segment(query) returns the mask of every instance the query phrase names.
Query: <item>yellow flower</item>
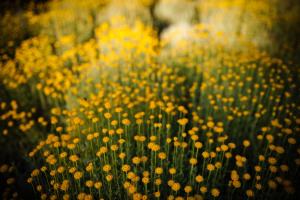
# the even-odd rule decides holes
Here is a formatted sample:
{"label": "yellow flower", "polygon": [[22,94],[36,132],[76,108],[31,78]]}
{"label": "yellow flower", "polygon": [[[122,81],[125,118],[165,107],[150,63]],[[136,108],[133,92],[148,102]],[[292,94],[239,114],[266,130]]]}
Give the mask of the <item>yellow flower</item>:
{"label": "yellow flower", "polygon": [[183,118],[176,121],[182,126],[184,126],[188,123],[188,119],[187,118]]}
{"label": "yellow flower", "polygon": [[247,190],[246,191],[246,195],[249,197],[253,197],[254,195],[254,194],[253,190],[249,189]]}
{"label": "yellow flower", "polygon": [[141,159],[138,157],[134,157],[132,160],[133,163],[137,165],[141,162]]}
{"label": "yellow flower", "polygon": [[188,186],[185,186],[184,190],[186,193],[190,193],[192,190],[192,186],[186,185]]}
{"label": "yellow flower", "polygon": [[85,183],[85,185],[89,188],[93,187],[94,186],[94,182],[91,180],[87,180]]}
{"label": "yellow flower", "polygon": [[199,183],[203,181],[203,177],[201,175],[197,175],[195,178],[196,182]]}
{"label": "yellow flower", "polygon": [[111,170],[111,166],[107,164],[103,166],[103,171],[108,172]]}
{"label": "yellow flower", "polygon": [[123,152],[122,152],[119,154],[119,158],[123,160],[126,156],[127,155]]}
{"label": "yellow flower", "polygon": [[279,146],[278,145],[275,149],[278,154],[283,154],[285,151],[283,147]]}
{"label": "yellow flower", "polygon": [[94,139],[93,134],[88,134],[87,136],[87,140],[89,140],[89,141],[93,139],[93,137]]}
{"label": "yellow flower", "polygon": [[114,151],[118,150],[118,146],[116,145],[111,145],[111,150]]}
{"label": "yellow flower", "polygon": [[96,189],[100,189],[102,187],[102,183],[100,182],[95,182],[94,186]]}
{"label": "yellow flower", "polygon": [[231,173],[231,179],[234,181],[239,180],[239,176],[236,170],[232,170]]}
{"label": "yellow flower", "polygon": [[109,183],[113,178],[114,177],[110,174],[106,176],[106,179]]}
{"label": "yellow flower", "polygon": [[209,153],[206,151],[205,150],[202,154],[203,158],[208,158],[209,157]]}
{"label": "yellow flower", "polygon": [[[37,169],[36,169],[32,171],[31,174],[32,177],[38,176],[40,171]],[[3,171],[5,171],[1,173],[3,173],[7,170],[3,170],[6,168],[4,166],[2,170]],[[8,167],[7,166],[7,168],[8,168]]]}
{"label": "yellow flower", "polygon": [[63,168],[65,167],[61,166],[59,168],[58,166],[58,170],[57,168],[58,173],[63,173],[65,169]]}
{"label": "yellow flower", "polygon": [[116,133],[120,135],[124,133],[124,130],[122,128],[118,128],[116,131]]}
{"label": "yellow flower", "polygon": [[172,187],[172,185],[176,182],[173,180],[169,180],[168,183],[169,186]]}
{"label": "yellow flower", "polygon": [[55,176],[56,175],[56,171],[55,170],[51,170],[50,172],[50,176]]}
{"label": "yellow flower", "polygon": [[126,164],[122,166],[122,170],[123,172],[127,172],[130,171],[131,167],[128,165]]}
{"label": "yellow flower", "polygon": [[83,175],[83,173],[78,171],[77,170],[74,174],[74,178],[77,180],[79,180]]}
{"label": "yellow flower", "polygon": [[143,176],[142,181],[144,184],[148,184],[149,182],[149,178],[148,177],[144,177]]}
{"label": "yellow flower", "polygon": [[179,189],[180,191],[180,184],[175,182],[171,187],[172,189],[173,190],[177,192]]}
{"label": "yellow flower", "polygon": [[215,122],[210,121],[207,123],[207,127],[212,128],[213,128],[215,124],[213,123]]}
{"label": "yellow flower", "polygon": [[258,183],[255,185],[255,186],[257,190],[261,190],[262,189],[262,185]]}
{"label": "yellow flower", "polygon": [[207,167],[208,172],[209,171],[213,171],[215,168],[216,167],[212,164],[208,164]]}
{"label": "yellow flower", "polygon": [[111,106],[110,102],[105,102],[104,106],[106,109],[110,109],[111,107]]}
{"label": "yellow flower", "polygon": [[69,173],[73,174],[74,172],[75,174],[76,168],[75,167],[71,167],[69,170]]}
{"label": "yellow flower", "polygon": [[240,188],[241,186],[241,182],[237,180],[234,180],[232,183],[235,188]]}
{"label": "yellow flower", "polygon": [[65,158],[67,156],[67,152],[64,152],[60,153],[60,158]]}
{"label": "yellow flower", "polygon": [[162,152],[161,151],[158,155],[158,157],[162,160],[166,159],[166,153]]}
{"label": "yellow flower", "polygon": [[15,182],[15,178],[11,177],[12,178],[8,178],[6,181],[7,184],[10,185],[14,183]]}
{"label": "yellow flower", "polygon": [[259,165],[255,166],[254,168],[256,172],[260,172],[262,168],[260,167],[262,166],[257,166]]}
{"label": "yellow flower", "polygon": [[136,192],[136,187],[134,185],[130,185],[128,189],[129,193],[132,194]]}
{"label": "yellow flower", "polygon": [[276,189],[277,187],[277,183],[275,181],[271,180],[268,181],[268,186],[272,189]]}
{"label": "yellow flower", "polygon": [[289,169],[288,165],[287,165],[283,164],[285,165],[280,165],[280,169],[284,172],[287,172]]}
{"label": "yellow flower", "polygon": [[116,109],[115,107],[115,112],[118,113],[122,112],[123,109],[119,107],[117,107]]}
{"label": "yellow flower", "polygon": [[105,114],[104,112],[104,116],[106,119],[110,119],[112,116],[110,113],[106,112]]}
{"label": "yellow flower", "polygon": [[157,185],[157,186],[161,185],[162,181],[160,178],[156,178],[158,179],[155,179],[155,185]]}
{"label": "yellow flower", "polygon": [[197,159],[195,158],[191,158],[189,161],[191,165],[196,165],[197,163]]}
{"label": "yellow flower", "polygon": [[69,188],[69,180],[63,180],[63,181],[60,187],[62,189],[60,190],[67,191]]}
{"label": "yellow flower", "polygon": [[126,181],[125,181],[123,185],[124,188],[127,189],[129,188],[130,184],[130,182]]}
{"label": "yellow flower", "polygon": [[69,200],[70,199],[70,195],[68,194],[64,194],[63,196],[63,200]]}
{"label": "yellow flower", "polygon": [[91,163],[89,163],[86,168],[86,171],[89,172],[93,170],[93,164]]}
{"label": "yellow flower", "polygon": [[77,162],[79,159],[80,158],[76,155],[71,155],[69,158],[69,160],[73,162]]}
{"label": "yellow flower", "polygon": [[156,191],[154,194],[155,197],[158,198],[159,198],[161,194],[160,191]]}
{"label": "yellow flower", "polygon": [[277,163],[277,159],[273,157],[269,157],[268,160],[268,162],[272,165],[276,164]]}
{"label": "yellow flower", "polygon": [[172,175],[176,173],[176,169],[174,168],[170,168],[169,171],[170,174]]}
{"label": "yellow flower", "polygon": [[154,144],[151,149],[151,150],[156,152],[156,151],[160,150],[160,146],[155,144]]}
{"label": "yellow flower", "polygon": [[155,170],[155,173],[159,175],[163,173],[163,168],[159,167],[158,166]]}
{"label": "yellow flower", "polygon": [[48,169],[46,168],[48,167],[44,166],[42,168],[41,166],[41,171],[44,172]]}
{"label": "yellow flower", "polygon": [[122,125],[123,124],[127,126],[131,124],[129,123],[131,123],[129,119],[123,119],[122,121]]}
{"label": "yellow flower", "polygon": [[203,147],[201,146],[203,146],[201,142],[196,142],[195,145],[196,148],[199,149]]}
{"label": "yellow flower", "polygon": [[178,111],[179,111],[184,113],[185,111],[186,110],[184,106],[178,106]]}
{"label": "yellow flower", "polygon": [[226,151],[228,150],[228,146],[224,144],[221,145],[221,150],[225,152]]}
{"label": "yellow flower", "polygon": [[250,141],[248,140],[244,140],[243,143],[244,147],[249,147],[250,145]]}
{"label": "yellow flower", "polygon": [[295,138],[290,137],[289,139],[288,137],[288,143],[291,144],[296,144],[297,142]]}
{"label": "yellow flower", "polygon": [[31,184],[33,179],[31,177],[27,179],[27,183]]}
{"label": "yellow flower", "polygon": [[220,195],[220,191],[216,188],[213,188],[211,191],[212,196],[214,197],[218,197]]}
{"label": "yellow flower", "polygon": [[265,160],[265,156],[261,155],[259,155],[259,161],[264,161]]}
{"label": "yellow flower", "polygon": [[203,194],[207,192],[207,187],[203,186],[201,186],[200,189],[201,193],[203,193]]}
{"label": "yellow flower", "polygon": [[109,140],[109,137],[105,136],[106,137],[103,137],[102,141],[105,143],[109,142],[110,138]]}
{"label": "yellow flower", "polygon": [[112,120],[111,123],[112,126],[116,126],[118,123],[118,121],[116,120]]}

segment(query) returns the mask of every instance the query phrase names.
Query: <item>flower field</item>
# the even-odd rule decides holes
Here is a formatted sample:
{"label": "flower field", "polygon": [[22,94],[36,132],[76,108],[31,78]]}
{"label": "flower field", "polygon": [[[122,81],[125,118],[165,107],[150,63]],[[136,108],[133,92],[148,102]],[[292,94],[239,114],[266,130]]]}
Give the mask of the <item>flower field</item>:
{"label": "flower field", "polygon": [[[248,2],[243,0],[186,1],[185,7],[194,6],[197,11],[189,23],[173,22],[176,18],[157,13],[166,4],[171,10],[177,0],[156,1],[146,0],[127,1],[109,0],[94,1],[62,0],[30,3],[17,14],[6,12],[0,24],[2,30],[0,48],[0,191],[2,199],[76,199],[80,200],[101,199],[166,199],[170,200],[233,199],[297,199],[299,191],[300,150],[299,146],[300,120],[299,43],[295,42],[297,38],[295,24],[300,17],[295,10],[282,14],[273,1]],[[237,21],[235,26],[226,27],[225,20],[233,18]],[[285,38],[281,30],[292,30]],[[169,29],[164,27],[167,22]],[[285,28],[280,29],[282,23]]]}

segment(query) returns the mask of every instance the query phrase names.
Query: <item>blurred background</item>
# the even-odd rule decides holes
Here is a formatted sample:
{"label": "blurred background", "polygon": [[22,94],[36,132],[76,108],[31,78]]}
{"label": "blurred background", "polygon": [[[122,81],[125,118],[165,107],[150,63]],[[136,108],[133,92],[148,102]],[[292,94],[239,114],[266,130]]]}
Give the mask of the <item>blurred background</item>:
{"label": "blurred background", "polygon": [[16,43],[37,34],[46,34],[52,37],[60,38],[66,35],[73,34],[78,42],[84,41],[92,36],[94,28],[107,19],[114,15],[121,15],[132,21],[139,19],[148,24],[152,25],[161,37],[169,37],[172,33],[176,32],[177,36],[172,38],[176,40],[181,37],[185,37],[186,33],[193,24],[200,23],[210,27],[210,32],[219,32],[226,35],[228,39],[232,44],[238,40],[243,40],[248,41],[272,53],[288,59],[298,60],[297,53],[299,50],[299,38],[300,6],[298,1],[290,0],[283,1],[279,0],[211,0],[207,1],[201,0],[134,0],[130,1],[114,0],[99,0],[95,1],[89,0],[85,1],[73,0],[48,1],[44,0],[1,0],[0,5],[1,18],[0,25],[2,39],[0,43],[1,47],[10,47],[12,42]]}

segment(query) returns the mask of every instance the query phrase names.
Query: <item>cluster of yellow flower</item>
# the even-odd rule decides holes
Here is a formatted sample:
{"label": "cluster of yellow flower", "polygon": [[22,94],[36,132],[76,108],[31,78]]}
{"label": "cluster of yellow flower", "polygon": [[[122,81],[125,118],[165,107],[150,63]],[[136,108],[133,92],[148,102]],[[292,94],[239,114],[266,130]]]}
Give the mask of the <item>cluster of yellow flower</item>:
{"label": "cluster of yellow flower", "polygon": [[[45,99],[52,98],[56,88],[68,107],[54,106],[51,110],[50,124],[54,133],[50,134],[29,153],[31,160],[42,162],[42,166],[33,170],[28,181],[43,198],[76,198],[81,199],[104,198],[120,198],[125,196],[136,199],[157,198],[180,199],[187,197],[191,199],[214,198],[225,196],[232,199],[240,195],[247,197],[269,197],[280,194],[288,195],[294,193],[293,181],[290,168],[299,167],[299,150],[296,146],[296,134],[300,121],[294,113],[300,108],[292,98],[297,88],[293,81],[292,72],[281,60],[275,59],[250,47],[246,50],[226,49],[222,44],[216,45],[212,42],[199,45],[192,39],[177,57],[169,45],[160,46],[151,30],[138,22],[131,26],[125,24],[124,19],[114,18],[111,22],[102,24],[95,32],[95,38],[66,50],[57,55],[53,51],[46,57],[55,57],[56,61],[52,64],[53,68],[37,68],[38,58],[33,60],[28,71],[22,71],[27,80],[24,84],[34,80],[38,89],[48,87],[52,92],[42,91]],[[72,43],[71,39],[66,38],[63,44]],[[66,89],[60,85],[70,82]],[[163,57],[159,56],[159,51],[165,51]],[[29,54],[28,48],[22,55]],[[66,73],[59,78],[58,73]],[[200,26],[196,26],[196,30],[201,30]],[[46,66],[45,57],[41,56]],[[283,155],[292,155],[296,152],[294,157]],[[43,73],[50,74],[42,77]]]}
{"label": "cluster of yellow flower", "polygon": [[[281,60],[272,57],[248,44],[240,48],[227,46],[225,37],[223,42],[217,43],[223,34],[209,35],[204,25],[194,25],[189,40],[176,43],[166,40],[159,40],[151,28],[138,21],[130,25],[123,17],[115,17],[92,30],[92,38],[80,43],[72,33],[55,39],[43,34],[24,41],[16,50],[14,58],[3,60],[0,65],[1,83],[10,91],[26,90],[43,110],[49,114],[48,118],[40,116],[32,119],[35,108],[28,112],[19,112],[17,101],[1,102],[1,119],[5,125],[1,132],[5,135],[18,124],[21,131],[28,132],[36,123],[48,128],[46,138],[40,137],[39,142],[27,155],[35,167],[27,180],[41,199],[171,199],[227,199],[248,198],[269,199],[285,197],[292,198],[295,192],[300,161],[300,150],[297,144],[299,139],[300,121],[299,115],[300,105],[297,98],[298,88],[294,69]],[[7,171],[6,167],[1,166],[0,171]],[[6,111],[9,105],[12,110]]]}
{"label": "cluster of yellow flower", "polygon": [[14,172],[15,170],[14,166],[13,166],[6,164],[2,164],[0,165],[1,187],[1,198],[4,199],[18,199],[19,197],[19,195],[15,184],[16,180]]}
{"label": "cluster of yellow flower", "polygon": [[[7,136],[11,132],[15,133],[16,132],[15,128],[22,132],[24,133],[29,132],[30,129],[35,125],[35,121],[33,117],[33,116],[36,111],[36,109],[32,109],[28,112],[20,111],[17,101],[13,100],[8,104],[5,102],[0,102],[0,109],[1,113],[0,117],[1,117],[2,134],[3,136]],[[46,127],[47,123],[43,117],[40,117],[39,120],[40,124]]]}

